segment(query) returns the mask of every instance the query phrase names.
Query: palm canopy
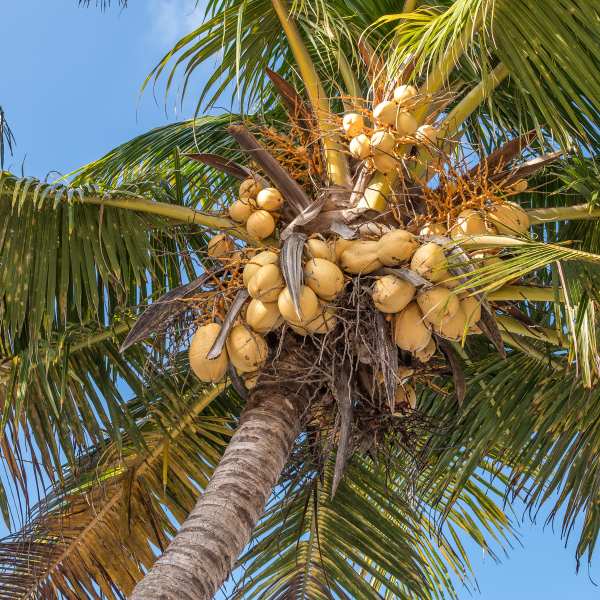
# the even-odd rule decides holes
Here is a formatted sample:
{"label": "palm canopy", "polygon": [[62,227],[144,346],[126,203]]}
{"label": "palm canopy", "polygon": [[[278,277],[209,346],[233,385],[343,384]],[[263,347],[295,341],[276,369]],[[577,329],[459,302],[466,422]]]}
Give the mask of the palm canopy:
{"label": "palm canopy", "polygon": [[[591,558],[598,532],[596,478],[590,468],[596,453],[597,362],[595,311],[598,288],[598,222],[593,217],[597,195],[599,13],[591,0],[562,0],[543,6],[533,0],[461,0],[421,4],[409,1],[400,15],[396,3],[296,2],[291,10],[301,38],[281,30],[280,1],[209,2],[206,23],[180,41],[157,67],[156,76],[181,65],[186,75],[221,51],[222,66],[205,86],[198,105],[211,106],[235,84],[248,123],[286,133],[287,116],[265,69],[272,68],[307,96],[332,139],[337,135],[315,99],[320,81],[332,114],[386,94],[395,81],[412,81],[434,98],[433,114],[465,143],[455,146],[454,171],[489,164],[496,149],[530,180],[528,189],[513,197],[530,212],[535,238],[510,242],[504,261],[475,269],[467,286],[492,297],[506,356],[502,361],[493,345],[478,336],[455,348],[464,365],[419,388],[419,412],[443,428],[420,427],[407,446],[394,438],[384,466],[375,455],[357,454],[331,499],[335,465],[314,460],[310,436],[298,441],[296,467],[282,478],[282,498],[274,498],[243,561],[248,576],[237,592],[245,597],[282,597],[291,592],[301,597],[440,597],[453,592],[450,570],[466,579],[471,573],[460,535],[470,535],[489,552],[511,540],[511,523],[494,502],[513,491],[535,507],[553,501],[551,516],[566,507],[562,531],[568,535],[578,514],[585,517],[576,554]],[[140,305],[187,282],[215,264],[205,255],[205,227],[245,233],[218,211],[231,202],[235,177],[194,160],[192,154],[216,153],[243,166],[248,161],[225,127],[238,117],[204,117],[154,130],[120,147],[77,173],[70,185],[48,185],[3,173],[0,191],[3,215],[2,253],[3,454],[13,481],[24,490],[29,486],[21,455],[28,452],[39,465],[34,477],[55,482],[55,488],[2,550],[4,597],[19,598],[36,591],[93,598],[99,588],[109,598],[128,593],[190,509],[217,461],[230,430],[226,418],[239,411],[240,399],[218,387],[201,390],[177,357],[159,365],[185,337],[172,320],[166,337],[117,353]],[[439,171],[431,188],[445,190],[450,177]],[[563,153],[540,166],[530,162],[558,149]],[[134,401],[124,402],[121,381],[135,393]],[[464,386],[464,399],[459,407],[451,394]],[[414,447],[427,464],[415,470]],[[108,498],[105,513],[89,508]],[[343,537],[336,529],[340,518],[348,525]],[[517,278],[519,288],[497,290]],[[9,503],[5,492],[1,502],[8,519]],[[533,131],[515,147],[506,144]],[[182,302],[182,316],[194,309]]]}

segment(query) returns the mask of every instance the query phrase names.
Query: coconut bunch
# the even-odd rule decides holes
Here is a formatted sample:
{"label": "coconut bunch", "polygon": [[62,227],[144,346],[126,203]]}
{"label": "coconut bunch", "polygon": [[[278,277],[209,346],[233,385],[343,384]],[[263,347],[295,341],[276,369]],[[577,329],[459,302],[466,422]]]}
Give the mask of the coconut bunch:
{"label": "coconut bunch", "polygon": [[282,194],[274,187],[262,187],[257,179],[250,177],[240,183],[238,199],[229,206],[228,213],[232,220],[244,225],[250,237],[259,240],[265,239],[274,234],[284,200]]}
{"label": "coconut bunch", "polygon": [[388,173],[398,168],[398,161],[405,155],[406,145],[411,146],[415,144],[436,145],[439,131],[430,124],[419,125],[414,114],[419,105],[418,91],[413,85],[402,85],[395,88],[392,99],[385,100],[377,104],[365,115],[354,112],[345,114],[342,121],[343,130],[350,139],[348,152],[358,160],[365,161],[378,172]]}

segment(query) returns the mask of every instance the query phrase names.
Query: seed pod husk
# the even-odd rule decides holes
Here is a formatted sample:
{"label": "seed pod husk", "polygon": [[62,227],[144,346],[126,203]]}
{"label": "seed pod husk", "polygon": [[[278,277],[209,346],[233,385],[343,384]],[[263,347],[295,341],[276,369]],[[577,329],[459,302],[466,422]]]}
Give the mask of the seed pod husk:
{"label": "seed pod husk", "polygon": [[276,302],[279,294],[285,286],[280,268],[275,264],[268,264],[259,268],[250,280],[248,287],[248,292],[251,297],[266,302]]}
{"label": "seed pod husk", "polygon": [[249,177],[241,182],[239,190],[239,197],[249,198],[250,197],[255,198],[260,190],[261,188],[259,182],[252,177]]}
{"label": "seed pod husk", "polygon": [[440,324],[434,326],[434,331],[442,337],[452,341],[460,341],[467,332],[467,319],[460,305],[458,311],[453,316],[445,318]]}
{"label": "seed pod husk", "polygon": [[460,305],[466,319],[467,327],[471,327],[475,325],[481,318],[481,304],[475,296],[466,296],[460,300]]}
{"label": "seed pod husk", "polygon": [[431,125],[421,125],[417,130],[415,136],[418,142],[422,144],[436,145],[438,139],[439,131],[437,128]]}
{"label": "seed pod husk", "polygon": [[383,235],[377,243],[377,256],[380,262],[387,266],[395,266],[400,264],[409,260],[419,246],[418,242],[412,234],[406,230],[396,229]]}
{"label": "seed pod husk", "polygon": [[245,286],[248,287],[251,279],[256,274],[260,267],[269,264],[279,264],[279,257],[277,253],[270,251],[263,251],[251,258],[245,265],[243,273],[243,281]]}
{"label": "seed pod husk", "polygon": [[398,104],[392,101],[383,101],[375,106],[373,110],[373,116],[376,121],[388,126],[395,126],[397,113],[400,111]]}
{"label": "seed pod husk", "polygon": [[422,363],[427,363],[435,354],[437,350],[434,338],[433,337],[424,349],[414,352],[414,356]]}
{"label": "seed pod husk", "polygon": [[413,136],[417,133],[418,123],[414,116],[408,111],[400,110],[396,116],[395,127],[397,132],[399,136],[404,137],[409,136]]}
{"label": "seed pod husk", "polygon": [[512,236],[521,234],[525,234],[528,230],[530,225],[530,219],[526,212],[519,206],[512,202],[504,202],[506,203],[494,205],[487,212],[488,217],[497,230],[499,234]]}
{"label": "seed pod husk", "polygon": [[494,233],[495,229],[485,218],[483,214],[476,210],[468,209],[459,213],[455,225],[451,228],[450,233],[451,237],[456,240],[475,235],[486,235]]}
{"label": "seed pod husk", "polygon": [[268,354],[268,348],[266,342],[262,336],[244,325],[238,324],[233,327],[227,339],[226,345],[230,361],[239,373],[246,373],[255,371],[261,367],[266,361]]}
{"label": "seed pod husk", "polygon": [[208,255],[212,258],[224,258],[232,255],[236,248],[232,238],[225,234],[219,234],[212,237],[208,242],[207,251]]}
{"label": "seed pod husk", "polygon": [[394,401],[395,410],[405,408],[415,409],[417,402],[416,393],[413,387],[408,384],[401,384],[397,386]]}
{"label": "seed pod husk", "polygon": [[306,252],[309,258],[322,258],[335,263],[337,259],[335,252],[331,245],[324,241],[318,238],[310,238],[305,245]]}
{"label": "seed pod husk", "polygon": [[417,303],[423,314],[425,320],[434,325],[440,325],[445,319],[453,317],[458,311],[460,307],[460,302],[457,296],[448,289],[441,286],[436,286],[420,292],[417,296]]}
{"label": "seed pod husk", "polygon": [[304,273],[305,283],[323,300],[330,301],[334,299],[342,290],[344,286],[344,277],[342,272],[336,264],[328,260],[321,258],[314,258],[306,262],[304,269]]}
{"label": "seed pod husk", "polygon": [[525,179],[520,179],[511,184],[511,190],[517,193],[521,193],[525,192],[528,188],[528,181]]}
{"label": "seed pod husk", "polygon": [[237,222],[241,223],[245,223],[253,212],[253,208],[251,207],[249,203],[239,200],[235,200],[229,207],[228,212],[231,219]]}
{"label": "seed pod husk", "polygon": [[377,241],[368,241],[358,240],[351,242],[345,250],[341,253],[340,260],[340,265],[346,272],[354,274],[367,274],[379,269],[382,265],[377,256]]}
{"label": "seed pod husk", "polygon": [[396,345],[402,349],[411,352],[415,352],[426,347],[431,339],[431,331],[428,324],[423,320],[423,316],[416,302],[412,302],[396,315],[394,321],[394,336]]}
{"label": "seed pod husk", "polygon": [[371,139],[371,147],[374,157],[381,155],[393,156],[396,141],[395,136],[390,132],[383,130],[378,130],[373,135]]}
{"label": "seed pod husk", "polygon": [[268,211],[260,209],[251,214],[246,223],[246,230],[251,237],[261,240],[270,236],[275,231],[275,221],[272,215]]}
{"label": "seed pod husk", "polygon": [[393,275],[387,275],[378,278],[374,285],[372,296],[375,305],[377,309],[384,313],[398,313],[408,305],[414,298],[416,291],[415,286],[408,282]]}
{"label": "seed pod husk", "polygon": [[206,358],[221,330],[221,326],[216,323],[212,323],[199,327],[192,338],[189,350],[189,361],[191,369],[202,382],[213,383],[220,381],[226,374],[228,363],[228,354],[225,348],[218,357],[214,359],[210,359]]}
{"label": "seed pod husk", "polygon": [[442,247],[432,242],[430,242],[419,247],[415,252],[412,258],[410,268],[426,279],[435,283],[446,279],[449,275],[447,271],[448,263]]}
{"label": "seed pod husk", "polygon": [[246,313],[246,322],[252,329],[258,333],[265,334],[277,328],[282,324],[283,320],[278,307],[277,302],[265,303],[257,299],[252,299],[247,308]]}
{"label": "seed pod husk", "polygon": [[299,301],[301,312],[300,316],[297,314],[288,288],[284,288],[280,294],[277,301],[279,310],[285,320],[289,323],[296,325],[300,325],[309,321],[318,316],[320,310],[320,306],[318,298],[313,290],[307,286],[302,286],[300,290],[300,297]]}
{"label": "seed pod husk", "polygon": [[270,212],[277,211],[283,206],[283,198],[280,192],[275,188],[263,188],[258,194],[256,198],[256,203],[259,208]]}
{"label": "seed pod husk", "polygon": [[359,135],[363,133],[364,129],[364,119],[362,115],[357,113],[349,113],[343,116],[343,128],[346,133],[349,137],[354,137]]}
{"label": "seed pod husk", "polygon": [[414,86],[410,85],[401,85],[396,87],[394,91],[394,100],[398,105],[403,106],[409,104],[412,99],[417,95],[417,90]]}
{"label": "seed pod husk", "polygon": [[349,145],[349,150],[351,155],[355,158],[359,160],[364,160],[370,156],[371,150],[371,141],[368,136],[363,133],[351,139]]}

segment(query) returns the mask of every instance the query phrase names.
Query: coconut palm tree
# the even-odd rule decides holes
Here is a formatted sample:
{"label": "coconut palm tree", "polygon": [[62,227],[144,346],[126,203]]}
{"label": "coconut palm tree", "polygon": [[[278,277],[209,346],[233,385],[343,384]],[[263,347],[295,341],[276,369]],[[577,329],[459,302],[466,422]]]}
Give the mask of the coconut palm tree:
{"label": "coconut palm tree", "polygon": [[[468,583],[471,569],[461,539],[467,535],[491,554],[510,542],[513,528],[496,503],[515,493],[533,508],[552,502],[551,517],[564,507],[563,530],[567,536],[577,516],[585,516],[576,556],[591,556],[596,538],[597,359],[595,315],[598,265],[595,156],[598,143],[598,10],[590,0],[561,0],[545,7],[532,0],[406,2],[400,14],[393,2],[359,7],[348,1],[286,4],[276,0],[209,2],[207,21],[178,44],[156,68],[159,77],[170,64],[185,65],[186,77],[219,52],[223,59],[198,100],[207,110],[233,88],[243,114],[201,118],[148,132],[81,170],[69,184],[51,185],[3,173],[0,191],[4,221],[2,252],[3,451],[13,485],[25,492],[30,478],[55,484],[42,502],[25,515],[23,528],[2,544],[2,597],[56,597],[211,598],[230,574],[240,551],[243,574],[234,591],[239,597],[438,597],[455,594],[450,572]],[[274,304],[286,321],[264,328],[253,318],[246,300]],[[259,265],[275,277],[265,286],[252,281]],[[195,379],[183,351],[195,329],[190,360]],[[332,264],[324,278],[317,271],[318,259]],[[135,307],[157,298],[136,321]],[[24,448],[33,458],[34,469],[24,469]],[[135,392],[132,401],[121,398],[124,384]],[[207,229],[226,233],[207,244]],[[10,485],[1,502],[8,519]],[[235,434],[228,417],[241,413]],[[265,246],[276,259],[263,265]],[[340,271],[344,285],[330,291]],[[311,291],[318,300],[310,318]]]}

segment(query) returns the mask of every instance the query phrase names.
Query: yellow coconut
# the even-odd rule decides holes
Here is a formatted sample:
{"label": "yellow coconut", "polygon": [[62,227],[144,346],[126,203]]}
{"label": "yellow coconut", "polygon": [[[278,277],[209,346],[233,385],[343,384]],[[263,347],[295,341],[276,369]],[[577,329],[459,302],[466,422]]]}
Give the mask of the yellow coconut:
{"label": "yellow coconut", "polygon": [[467,332],[467,319],[460,305],[458,310],[455,314],[444,319],[440,324],[434,325],[434,331],[440,336],[453,341],[460,341]]}
{"label": "yellow coconut", "polygon": [[246,223],[246,228],[250,236],[259,240],[269,237],[275,231],[275,221],[271,213],[265,210],[257,210],[251,214]]}
{"label": "yellow coconut", "polygon": [[244,202],[240,200],[235,200],[229,207],[228,211],[231,218],[236,222],[245,223],[253,212],[253,209],[248,202]]}
{"label": "yellow coconut", "polygon": [[238,324],[233,327],[230,332],[226,344],[229,358],[236,369],[239,373],[246,373],[255,371],[261,367],[266,361],[268,354],[268,348],[265,339],[259,334],[242,324]]}
{"label": "yellow coconut", "polygon": [[435,283],[443,280],[448,277],[447,267],[448,263],[442,247],[432,242],[430,242],[419,247],[415,252],[412,258],[410,268],[423,277]]}
{"label": "yellow coconut", "polygon": [[313,318],[303,322],[300,324],[290,324],[290,326],[297,334],[304,336],[312,334],[324,334],[332,331],[337,323],[337,318],[333,309],[329,307],[325,308],[321,307],[320,312]]}
{"label": "yellow coconut", "polygon": [[476,297],[472,296],[466,296],[460,300],[460,305],[466,319],[467,325],[469,328],[475,325],[480,321],[481,317],[481,304]]}
{"label": "yellow coconut", "polygon": [[526,212],[519,206],[512,202],[504,202],[506,203],[494,205],[487,213],[490,220],[496,228],[499,234],[504,235],[510,235],[523,234],[528,231],[530,224],[530,219]]}
{"label": "yellow coconut", "polygon": [[408,111],[400,110],[396,116],[395,127],[398,133],[402,137],[409,136],[413,136],[417,133],[418,123],[414,116]]}
{"label": "yellow coconut", "polygon": [[373,135],[371,139],[371,148],[375,157],[382,155],[392,156],[396,143],[396,139],[393,134],[384,130],[378,130]]}
{"label": "yellow coconut", "polygon": [[397,113],[399,112],[399,108],[398,104],[392,101],[383,101],[375,106],[373,110],[373,117],[378,122],[388,126],[395,126]]}
{"label": "yellow coconut", "polygon": [[432,338],[425,348],[422,349],[415,352],[414,355],[421,363],[426,363],[433,357],[437,350],[436,344],[434,339]]}
{"label": "yellow coconut", "polygon": [[450,229],[450,234],[453,239],[461,239],[467,237],[478,235],[487,235],[495,232],[495,228],[491,224],[487,222],[483,214],[476,210],[469,209],[461,211],[458,216],[455,225]]}
{"label": "yellow coconut", "polygon": [[417,94],[417,90],[414,86],[410,85],[401,85],[396,87],[394,91],[394,100],[398,105],[402,106],[410,103],[410,102]]}
{"label": "yellow coconut", "polygon": [[417,401],[415,389],[411,385],[407,384],[402,384],[397,387],[394,400],[394,405],[396,410],[404,408],[404,409],[409,408],[413,411],[416,407]]}
{"label": "yellow coconut", "polygon": [[264,334],[277,328],[281,325],[283,321],[276,302],[265,303],[257,299],[252,299],[247,308],[246,313],[246,322],[253,330],[259,333]]}
{"label": "yellow coconut", "polygon": [[251,279],[262,266],[269,264],[279,264],[279,257],[277,253],[270,251],[263,251],[251,258],[244,267],[243,276],[243,281],[245,286],[248,287]]}
{"label": "yellow coconut", "polygon": [[343,238],[338,238],[333,241],[332,245],[336,258],[336,262],[340,262],[339,261],[343,252],[351,246],[354,242],[354,240],[347,240]]}
{"label": "yellow coconut", "polygon": [[353,157],[359,160],[365,160],[370,155],[371,151],[371,141],[368,136],[363,133],[351,139],[349,145],[349,151]]}
{"label": "yellow coconut", "polygon": [[378,242],[374,241],[368,241],[358,240],[353,242],[341,253],[340,260],[340,265],[346,272],[354,274],[367,274],[381,268],[382,264],[377,257],[377,252]]}
{"label": "yellow coconut", "polygon": [[331,245],[324,241],[318,238],[310,238],[305,245],[306,252],[309,258],[322,258],[336,263],[336,257],[335,252]]}
{"label": "yellow coconut", "polygon": [[441,223],[428,223],[422,227],[419,232],[419,235],[424,236],[445,236],[447,232],[447,229],[445,225]]}
{"label": "yellow coconut", "polygon": [[422,125],[416,130],[415,137],[419,143],[424,144],[435,145],[438,140],[439,130],[435,127],[431,125]]}
{"label": "yellow coconut", "polygon": [[520,179],[511,184],[511,190],[517,193],[521,193],[525,192],[528,188],[528,181],[524,179]]}
{"label": "yellow coconut", "polygon": [[405,230],[397,229],[384,234],[377,243],[377,256],[379,261],[386,266],[395,266],[407,261],[412,257],[419,245],[413,234]]}
{"label": "yellow coconut", "polygon": [[344,286],[344,276],[342,272],[336,264],[328,260],[321,258],[313,258],[306,262],[304,269],[304,275],[305,283],[323,300],[330,301],[334,299],[342,290]]}
{"label": "yellow coconut", "polygon": [[215,322],[210,324],[199,327],[192,338],[189,350],[189,360],[191,369],[200,380],[206,382],[215,382],[219,381],[224,377],[227,370],[228,362],[228,354],[225,348],[218,357],[214,359],[208,359],[207,356],[221,330],[221,326]]}
{"label": "yellow coconut", "polygon": [[359,135],[363,133],[364,129],[364,120],[363,116],[357,113],[349,113],[343,116],[343,128],[346,133],[349,137],[354,137]]}
{"label": "yellow coconut", "polygon": [[423,320],[423,316],[416,302],[411,302],[400,312],[396,316],[394,320],[394,336],[396,345],[402,349],[411,352],[415,352],[426,347],[431,339],[431,332],[427,323]]}
{"label": "yellow coconut", "polygon": [[207,250],[209,256],[213,258],[223,258],[231,255],[235,250],[235,245],[231,237],[225,234],[219,234],[209,239]]}
{"label": "yellow coconut", "polygon": [[296,325],[301,325],[317,317],[320,311],[320,304],[317,296],[313,290],[307,286],[301,286],[300,291],[299,306],[300,304],[301,315],[297,314],[293,303],[291,295],[287,287],[279,294],[277,302],[280,313],[287,322]]}
{"label": "yellow coconut", "polygon": [[254,389],[257,385],[258,381],[258,373],[249,373],[244,375],[243,379],[246,389],[250,390]]}
{"label": "yellow coconut", "polygon": [[378,171],[384,174],[387,174],[392,172],[398,168],[399,164],[397,160],[393,155],[383,154],[379,154],[374,156],[372,160],[374,168]]}
{"label": "yellow coconut", "polygon": [[253,178],[251,177],[244,180],[240,185],[239,192],[239,196],[245,198],[255,198],[260,190],[261,188],[260,184]]}
{"label": "yellow coconut", "polygon": [[378,310],[384,313],[395,313],[399,312],[407,306],[414,298],[416,291],[415,286],[404,280],[393,275],[387,275],[378,278],[374,285],[372,296],[374,303]]}
{"label": "yellow coconut", "polygon": [[277,211],[283,206],[283,198],[280,192],[275,188],[263,188],[258,194],[256,198],[256,202],[259,208],[268,211]]}
{"label": "yellow coconut", "polygon": [[276,302],[279,294],[285,285],[280,268],[275,264],[267,264],[259,268],[250,280],[248,287],[248,291],[251,297],[266,302]]}
{"label": "yellow coconut", "polygon": [[434,325],[439,325],[445,319],[454,316],[458,311],[460,307],[460,302],[457,296],[448,289],[440,286],[436,286],[420,292],[417,297],[416,301],[423,314],[425,320]]}

